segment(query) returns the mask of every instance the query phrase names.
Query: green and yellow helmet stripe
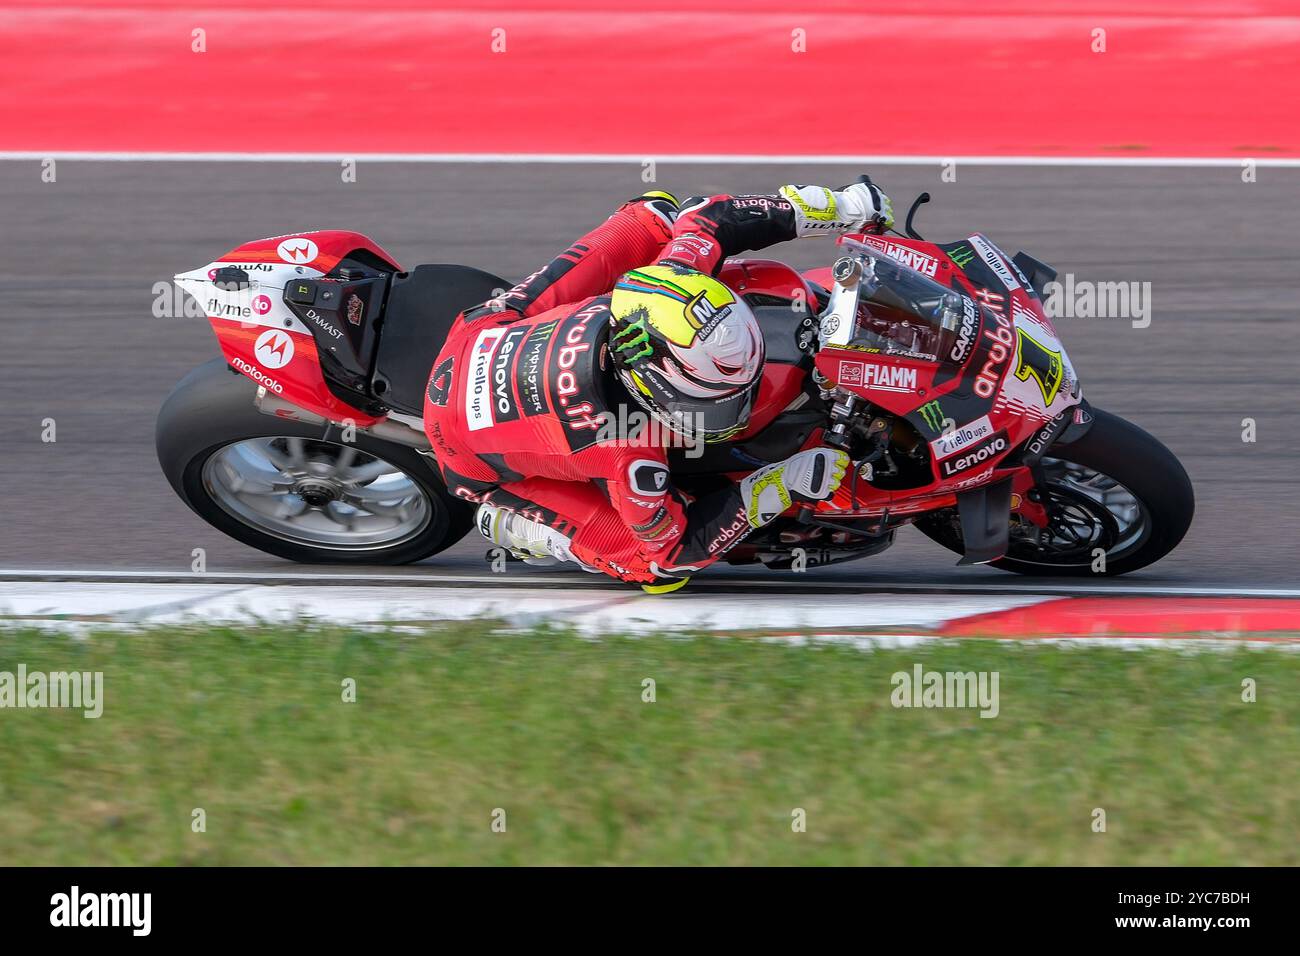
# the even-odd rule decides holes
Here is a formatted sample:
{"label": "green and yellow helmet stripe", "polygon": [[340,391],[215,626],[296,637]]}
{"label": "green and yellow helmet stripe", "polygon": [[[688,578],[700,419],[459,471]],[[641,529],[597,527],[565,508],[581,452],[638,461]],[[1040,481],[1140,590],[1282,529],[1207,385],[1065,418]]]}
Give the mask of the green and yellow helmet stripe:
{"label": "green and yellow helmet stripe", "polygon": [[736,301],[726,286],[708,276],[663,266],[650,266],[626,273],[615,285],[611,301],[616,332],[639,321],[649,324],[649,330],[678,345],[689,347],[708,317]]}
{"label": "green and yellow helmet stripe", "polygon": [[624,275],[615,285],[615,290],[620,290],[653,294],[657,293],[671,297],[687,303],[693,296],[679,283],[671,280],[665,276],[654,274],[648,271],[632,270]]}

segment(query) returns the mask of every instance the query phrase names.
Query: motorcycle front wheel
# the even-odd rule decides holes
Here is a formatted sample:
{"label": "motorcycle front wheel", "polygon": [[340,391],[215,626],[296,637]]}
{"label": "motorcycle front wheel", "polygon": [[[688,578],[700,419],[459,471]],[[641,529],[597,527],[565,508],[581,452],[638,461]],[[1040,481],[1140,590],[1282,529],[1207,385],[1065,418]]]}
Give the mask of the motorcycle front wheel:
{"label": "motorcycle front wheel", "polygon": [[[1010,542],[1006,556],[990,563],[993,567],[1024,574],[1055,576],[1117,576],[1137,570],[1160,560],[1179,544],[1189,528],[1194,512],[1194,496],[1190,480],[1178,459],[1155,438],[1123,418],[1093,408],[1094,423],[1083,437],[1067,445],[1053,445],[1041,462],[1042,483],[1036,489],[1050,517],[1046,529],[1013,517]],[[956,511],[947,510],[917,521],[916,526],[934,541],[960,554],[964,550]]]}

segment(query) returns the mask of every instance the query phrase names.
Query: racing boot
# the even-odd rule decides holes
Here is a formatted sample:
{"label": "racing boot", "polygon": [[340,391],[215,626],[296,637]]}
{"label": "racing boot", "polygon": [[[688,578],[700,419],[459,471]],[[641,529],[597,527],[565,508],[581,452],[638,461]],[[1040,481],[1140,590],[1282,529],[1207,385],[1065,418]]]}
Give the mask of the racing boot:
{"label": "racing boot", "polygon": [[542,523],[493,505],[483,504],[477,509],[476,522],[480,532],[490,543],[504,548],[515,558],[533,566],[552,566],[561,562],[572,562],[589,571],[600,573],[577,560],[572,554],[568,537]]}

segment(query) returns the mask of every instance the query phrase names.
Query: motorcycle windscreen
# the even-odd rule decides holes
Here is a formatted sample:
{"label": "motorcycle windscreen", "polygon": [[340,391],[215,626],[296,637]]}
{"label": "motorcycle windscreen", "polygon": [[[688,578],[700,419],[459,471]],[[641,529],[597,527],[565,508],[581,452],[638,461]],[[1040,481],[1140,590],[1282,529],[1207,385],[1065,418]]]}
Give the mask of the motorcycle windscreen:
{"label": "motorcycle windscreen", "polygon": [[846,242],[863,268],[856,304],[852,310],[852,329],[836,336],[836,345],[921,361],[958,365],[966,358],[979,326],[978,309],[974,300],[863,244]]}

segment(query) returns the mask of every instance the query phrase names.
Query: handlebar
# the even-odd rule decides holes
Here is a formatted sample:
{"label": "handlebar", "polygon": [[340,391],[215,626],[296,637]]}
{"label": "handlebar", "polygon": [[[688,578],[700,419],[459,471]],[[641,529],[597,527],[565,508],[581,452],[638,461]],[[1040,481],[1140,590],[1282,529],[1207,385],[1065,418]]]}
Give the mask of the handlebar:
{"label": "handlebar", "polygon": [[913,219],[920,206],[930,201],[932,196],[927,192],[923,192],[917,196],[908,212],[905,222],[905,231],[908,237],[918,240],[924,241],[922,236],[913,229]]}

